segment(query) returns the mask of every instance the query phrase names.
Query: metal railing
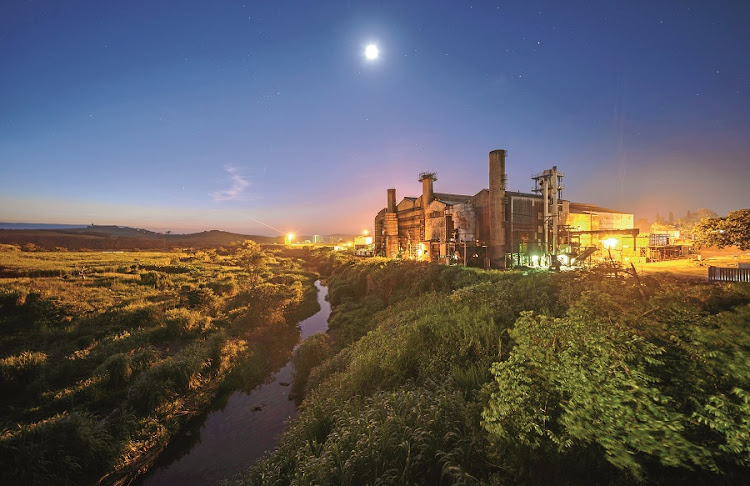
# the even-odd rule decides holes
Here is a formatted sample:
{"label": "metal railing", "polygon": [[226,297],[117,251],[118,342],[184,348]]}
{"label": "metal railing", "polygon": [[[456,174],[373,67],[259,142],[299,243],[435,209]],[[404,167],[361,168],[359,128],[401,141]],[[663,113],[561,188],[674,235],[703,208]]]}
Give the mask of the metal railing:
{"label": "metal railing", "polygon": [[708,271],[708,280],[711,281],[736,282],[750,282],[750,269],[744,268],[729,268],[709,266]]}

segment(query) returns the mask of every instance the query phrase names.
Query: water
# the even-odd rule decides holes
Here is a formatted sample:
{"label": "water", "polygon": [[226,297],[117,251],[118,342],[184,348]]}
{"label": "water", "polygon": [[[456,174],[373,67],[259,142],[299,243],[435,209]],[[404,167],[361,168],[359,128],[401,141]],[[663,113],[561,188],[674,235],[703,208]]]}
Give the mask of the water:
{"label": "water", "polygon": [[[146,486],[167,485],[213,485],[246,469],[266,451],[276,446],[278,436],[286,427],[289,421],[295,418],[297,412],[294,402],[288,399],[289,387],[280,385],[291,383],[293,367],[290,361],[274,375],[272,382],[261,385],[250,392],[237,391],[230,395],[224,407],[206,414],[204,421],[196,420],[174,446],[168,447],[154,470],[148,474],[142,484]],[[299,324],[301,339],[316,333],[326,331],[331,310],[330,305],[326,300],[327,288],[316,281],[320,311]]]}

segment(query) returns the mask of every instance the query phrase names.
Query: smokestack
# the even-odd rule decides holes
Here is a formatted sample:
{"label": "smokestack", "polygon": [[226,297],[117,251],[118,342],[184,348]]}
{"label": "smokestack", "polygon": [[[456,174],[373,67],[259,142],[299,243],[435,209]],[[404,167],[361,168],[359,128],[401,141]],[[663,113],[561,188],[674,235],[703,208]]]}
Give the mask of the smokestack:
{"label": "smokestack", "polygon": [[396,212],[396,188],[391,188],[387,190],[387,207],[383,222],[384,251],[387,258],[394,258],[398,255],[400,246],[399,239],[398,216]]}
{"label": "smokestack", "polygon": [[424,172],[420,174],[419,182],[422,182],[423,187],[422,196],[422,204],[423,212],[426,219],[427,216],[427,208],[434,198],[433,191],[433,181],[437,181],[436,173],[430,172]]}
{"label": "smokestack", "polygon": [[506,150],[494,150],[489,153],[489,200],[490,238],[488,249],[488,255],[491,268],[504,269],[505,265],[505,189],[506,177],[505,168]]}

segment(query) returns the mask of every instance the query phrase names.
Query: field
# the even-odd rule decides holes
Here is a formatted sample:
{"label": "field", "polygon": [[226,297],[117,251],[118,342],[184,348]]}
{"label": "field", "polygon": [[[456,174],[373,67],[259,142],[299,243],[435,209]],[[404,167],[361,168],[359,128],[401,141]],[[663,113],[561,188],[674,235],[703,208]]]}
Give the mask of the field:
{"label": "field", "polygon": [[608,484],[741,483],[750,472],[750,284],[721,284],[643,271],[639,279],[604,269],[556,273],[503,272],[380,259],[357,260],[321,249],[266,247],[247,242],[216,250],[160,252],[24,251],[5,245],[0,252],[0,427],[0,471],[2,484],[124,484],[150,465],[186,420],[205,409],[221,390],[253,387],[287,359],[299,336],[294,323],[316,310],[312,266],[327,280],[333,310],[328,333],[311,336],[294,351],[294,396],[301,404],[300,414],[275,449],[235,482],[245,484]]}
{"label": "field", "polygon": [[743,484],[750,475],[750,284],[717,284],[674,277],[667,274],[642,275],[640,281],[621,271],[617,277],[605,269],[575,272],[522,274],[373,259],[352,265],[331,261],[328,283],[333,311],[329,336],[311,336],[295,351],[294,362],[299,365],[294,387],[303,397],[299,418],[281,439],[279,447],[235,482],[242,484],[493,484]]}
{"label": "field", "polygon": [[217,251],[165,252],[21,251],[7,244],[0,251],[0,432],[0,483],[5,484],[84,484],[125,482],[150,465],[185,421],[207,407],[223,387],[252,387],[263,381],[270,370],[286,361],[299,336],[294,323],[316,310],[314,274],[303,270],[299,259],[271,246],[265,249],[250,241]]}

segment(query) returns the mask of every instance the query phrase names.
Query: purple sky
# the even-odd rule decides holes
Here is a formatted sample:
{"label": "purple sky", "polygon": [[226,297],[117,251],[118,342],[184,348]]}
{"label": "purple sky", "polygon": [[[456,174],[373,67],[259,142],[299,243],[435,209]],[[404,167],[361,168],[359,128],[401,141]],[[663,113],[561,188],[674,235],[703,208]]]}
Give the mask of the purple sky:
{"label": "purple sky", "polygon": [[[270,227],[304,234],[359,231],[371,227],[375,213],[386,204],[386,188],[397,187],[397,197],[420,194],[419,171],[438,171],[437,192],[474,193],[487,186],[487,153],[496,148],[507,148],[509,189],[529,191],[531,175],[555,165],[566,174],[564,198],[635,212],[646,217],[707,207],[722,213],[750,205],[750,105],[750,2],[663,1],[517,2],[326,2],[0,1],[0,221],[115,224],[178,231],[219,229],[256,234],[277,234]],[[377,42],[382,55],[374,63],[363,58],[364,47]]]}

